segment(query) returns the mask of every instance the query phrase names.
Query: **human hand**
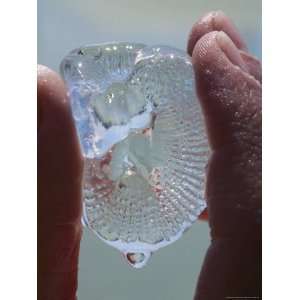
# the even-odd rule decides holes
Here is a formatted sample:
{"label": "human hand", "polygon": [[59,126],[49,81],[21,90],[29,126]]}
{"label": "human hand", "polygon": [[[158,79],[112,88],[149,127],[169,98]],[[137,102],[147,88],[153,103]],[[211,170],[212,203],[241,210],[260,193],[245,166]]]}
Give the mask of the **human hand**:
{"label": "human hand", "polygon": [[[260,63],[245,51],[245,45],[238,33],[229,20],[222,13],[208,15],[193,27],[188,44],[188,51],[192,56],[195,70],[197,91],[200,97],[206,120],[209,138],[212,148],[212,156],[208,167],[207,190],[209,220],[212,236],[212,242],[207,254],[199,279],[195,299],[221,299],[232,296],[260,296],[260,261],[261,225],[260,221],[261,193],[261,80]],[[65,299],[72,300],[76,298],[78,257],[81,234],[81,190],[82,160],[65,87],[60,77],[46,67],[39,67],[38,72],[38,299]],[[227,34],[214,32],[223,31]]]}
{"label": "human hand", "polygon": [[215,300],[224,299],[254,297],[261,298],[261,66],[260,62],[248,53],[241,37],[229,19],[221,12],[214,12],[206,15],[193,26],[188,43],[188,51],[191,56],[195,72],[197,92],[205,115],[208,135],[212,150],[207,172],[206,196],[208,207],[208,214],[212,240],[206,256],[198,282],[195,299]]}

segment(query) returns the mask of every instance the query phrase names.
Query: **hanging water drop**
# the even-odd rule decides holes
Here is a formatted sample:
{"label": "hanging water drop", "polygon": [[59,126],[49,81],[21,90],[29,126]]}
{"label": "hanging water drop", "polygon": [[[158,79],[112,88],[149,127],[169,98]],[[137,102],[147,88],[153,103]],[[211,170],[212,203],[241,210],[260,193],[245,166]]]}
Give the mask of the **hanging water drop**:
{"label": "hanging water drop", "polygon": [[141,268],[145,266],[151,256],[151,252],[127,252],[129,253],[125,253],[124,255],[127,261],[132,267],[137,268]]}

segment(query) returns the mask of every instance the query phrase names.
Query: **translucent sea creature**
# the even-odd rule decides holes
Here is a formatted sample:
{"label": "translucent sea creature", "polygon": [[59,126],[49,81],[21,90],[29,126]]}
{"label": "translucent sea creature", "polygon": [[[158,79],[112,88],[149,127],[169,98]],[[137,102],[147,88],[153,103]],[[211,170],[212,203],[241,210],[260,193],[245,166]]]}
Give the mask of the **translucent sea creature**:
{"label": "translucent sea creature", "polygon": [[177,240],[187,228],[189,228],[206,206],[203,196],[205,171],[209,150],[201,108],[195,94],[193,69],[189,57],[182,51],[166,46],[147,46],[142,44],[124,43],[110,43],[83,47],[74,50],[67,55],[61,63],[61,71],[69,90],[73,115],[85,161],[83,187],[83,221],[101,240],[121,251],[132,266],[138,268],[144,266],[153,252]]}

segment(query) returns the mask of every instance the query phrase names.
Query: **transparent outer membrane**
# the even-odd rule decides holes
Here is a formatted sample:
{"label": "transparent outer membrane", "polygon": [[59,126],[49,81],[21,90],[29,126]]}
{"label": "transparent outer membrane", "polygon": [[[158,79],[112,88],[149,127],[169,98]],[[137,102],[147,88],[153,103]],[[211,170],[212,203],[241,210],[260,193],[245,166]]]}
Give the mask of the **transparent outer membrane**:
{"label": "transparent outer membrane", "polygon": [[147,46],[142,44],[122,43],[105,44],[88,46],[73,50],[61,63],[61,73],[69,89],[72,111],[85,161],[83,186],[84,224],[89,228],[103,241],[121,251],[129,263],[136,268],[143,267],[153,252],[177,240],[185,230],[189,228],[206,206],[203,195],[204,187],[205,171],[209,150],[201,109],[195,94],[193,69],[189,57],[182,51],[166,46]]}

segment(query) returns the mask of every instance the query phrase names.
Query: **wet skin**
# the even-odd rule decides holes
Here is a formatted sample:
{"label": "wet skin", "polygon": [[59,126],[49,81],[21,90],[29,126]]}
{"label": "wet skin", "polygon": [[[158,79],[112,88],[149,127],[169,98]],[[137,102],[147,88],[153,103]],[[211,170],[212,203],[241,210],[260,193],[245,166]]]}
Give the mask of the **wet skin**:
{"label": "wet skin", "polygon": [[[203,17],[193,26],[188,41],[187,51],[191,55],[195,73],[197,91],[204,113],[212,153],[207,170],[206,196],[208,207],[207,214],[199,217],[208,220],[211,232],[211,243],[207,251],[205,260],[200,273],[194,299],[216,300],[228,297],[261,297],[261,63],[248,52],[246,46],[239,33],[230,20],[221,12],[211,12]],[[72,117],[66,90],[61,78],[47,67],[39,66],[38,71],[38,300],[74,300],[76,296],[79,248],[82,231],[80,219],[81,215],[81,184],[83,163]]]}

